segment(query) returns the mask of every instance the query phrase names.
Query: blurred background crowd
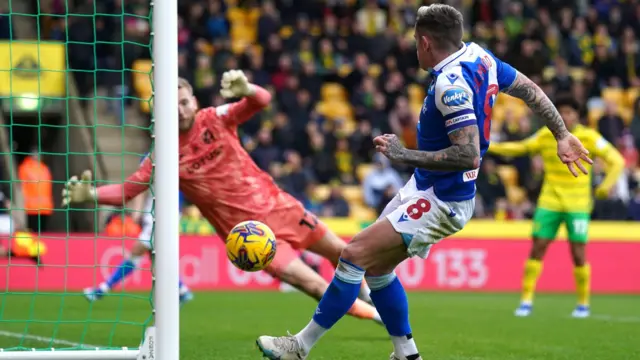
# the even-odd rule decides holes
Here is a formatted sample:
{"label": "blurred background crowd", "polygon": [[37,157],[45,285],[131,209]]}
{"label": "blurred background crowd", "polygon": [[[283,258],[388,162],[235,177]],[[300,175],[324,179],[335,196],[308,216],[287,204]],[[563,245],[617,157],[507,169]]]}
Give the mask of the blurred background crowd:
{"label": "blurred background crowd", "polygon": [[[410,174],[413,169],[392,165],[385,157],[376,156],[371,139],[381,133],[396,133],[410,149],[416,146],[415,133],[418,116],[425,94],[426,73],[418,69],[413,38],[413,26],[417,7],[434,1],[400,0],[263,0],[180,0],[179,5],[179,73],[194,85],[195,94],[201,106],[217,106],[225,102],[218,94],[219,76],[228,69],[243,68],[252,81],[270,90],[275,97],[271,107],[241,127],[241,140],[257,164],[308,207],[322,216],[350,217],[362,220],[373,220]],[[570,93],[581,104],[581,123],[597,130],[624,155],[627,169],[608,198],[595,202],[594,219],[640,220],[640,188],[638,184],[638,151],[640,147],[640,50],[637,36],[640,31],[640,1],[578,0],[455,0],[443,1],[463,11],[467,29],[467,41],[479,42],[539,84],[552,99],[562,93]],[[130,121],[120,106],[135,110],[136,114],[148,114],[148,103],[134,100],[149,97],[151,87],[132,70],[149,68],[149,0],[54,0],[42,3],[40,22],[43,38],[68,41],[70,61],[80,93],[89,95],[99,87],[115,98],[108,107],[124,124]],[[539,156],[518,158],[485,158],[477,184],[478,191],[477,214],[479,218],[514,219],[530,218],[544,176]],[[526,138],[542,126],[542,121],[531,114],[523,103],[506,95],[500,95],[493,113],[492,141],[512,141]],[[605,170],[597,161],[593,171],[593,182],[596,187]],[[0,19],[0,36],[10,37],[6,16]],[[63,17],[66,2],[72,5],[74,15]],[[185,216],[199,216],[187,205]],[[112,76],[113,71],[122,71],[124,76]]]}

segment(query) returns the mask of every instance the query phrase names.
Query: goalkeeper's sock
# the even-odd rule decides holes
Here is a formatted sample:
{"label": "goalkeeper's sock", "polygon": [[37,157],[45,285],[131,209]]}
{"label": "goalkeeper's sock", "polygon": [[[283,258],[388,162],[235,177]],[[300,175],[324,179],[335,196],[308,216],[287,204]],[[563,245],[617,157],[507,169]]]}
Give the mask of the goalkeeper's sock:
{"label": "goalkeeper's sock", "polygon": [[586,264],[582,266],[576,266],[574,269],[574,275],[578,300],[578,305],[588,306],[590,299],[590,287],[591,269],[589,264]]}
{"label": "goalkeeper's sock", "polygon": [[523,277],[522,284],[522,289],[521,302],[524,303],[531,304],[533,301],[534,294],[537,282],[542,270],[542,262],[538,260],[532,259],[528,259],[525,264]]}
{"label": "goalkeeper's sock", "polygon": [[121,282],[127,277],[132,274],[137,267],[138,262],[138,258],[127,258],[122,260],[121,264],[116,268],[108,279],[100,286],[100,290],[106,292],[112,289]]}

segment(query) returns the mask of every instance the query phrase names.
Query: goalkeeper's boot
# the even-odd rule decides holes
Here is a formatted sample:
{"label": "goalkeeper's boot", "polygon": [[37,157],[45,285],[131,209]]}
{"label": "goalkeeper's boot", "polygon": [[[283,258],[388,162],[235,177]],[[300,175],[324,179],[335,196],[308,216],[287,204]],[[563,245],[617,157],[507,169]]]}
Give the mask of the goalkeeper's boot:
{"label": "goalkeeper's boot", "polygon": [[289,335],[290,336],[277,337],[261,336],[257,339],[256,343],[259,349],[265,358],[272,360],[303,360],[307,358],[307,353],[297,339],[293,336]]}
{"label": "goalkeeper's boot", "polygon": [[590,307],[587,305],[577,305],[573,312],[572,313],[572,317],[577,318],[586,318],[590,316]]}
{"label": "goalkeeper's boot", "polygon": [[86,299],[90,302],[93,302],[98,300],[102,298],[105,294],[100,288],[85,288],[84,291],[84,295]]}
{"label": "goalkeeper's boot", "polygon": [[520,305],[515,311],[515,316],[520,317],[526,317],[530,315],[532,311],[533,305],[530,303],[523,302]]}
{"label": "goalkeeper's boot", "polygon": [[[397,356],[395,353],[391,353],[390,358],[390,360],[410,360],[407,357],[402,358],[402,357]],[[414,359],[412,358],[411,360],[422,360],[422,359],[419,355],[418,357]]]}

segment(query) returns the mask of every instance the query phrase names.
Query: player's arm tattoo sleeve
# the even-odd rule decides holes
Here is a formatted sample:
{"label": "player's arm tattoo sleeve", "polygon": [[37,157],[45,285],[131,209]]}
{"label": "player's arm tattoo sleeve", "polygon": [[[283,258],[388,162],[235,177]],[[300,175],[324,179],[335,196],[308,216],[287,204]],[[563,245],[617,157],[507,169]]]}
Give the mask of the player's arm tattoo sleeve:
{"label": "player's arm tattoo sleeve", "polygon": [[480,161],[479,131],[477,125],[470,125],[451,131],[448,136],[452,145],[445,149],[438,151],[431,152],[427,151],[411,150],[405,149],[399,160],[406,164],[416,167],[430,170],[441,171],[456,171],[478,169]]}
{"label": "player's arm tattoo sleeve", "polygon": [[539,116],[543,118],[547,126],[557,140],[564,138],[569,133],[558,111],[551,101],[540,87],[523,74],[518,72],[514,81],[504,92],[508,94],[524,101],[531,110]]}

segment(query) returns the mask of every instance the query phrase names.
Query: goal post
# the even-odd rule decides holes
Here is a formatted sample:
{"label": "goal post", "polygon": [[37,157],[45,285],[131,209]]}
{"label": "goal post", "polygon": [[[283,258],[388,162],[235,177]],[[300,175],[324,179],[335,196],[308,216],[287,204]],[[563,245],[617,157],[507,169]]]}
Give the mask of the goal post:
{"label": "goal post", "polygon": [[[99,302],[91,303],[83,299],[82,286],[95,286],[118,266],[112,262],[105,264],[105,247],[109,249],[111,258],[121,259],[127,256],[127,249],[136,239],[131,237],[105,238],[98,230],[98,222],[93,233],[78,234],[72,231],[32,233],[35,240],[46,245],[47,251],[40,266],[12,257],[0,259],[0,359],[131,360],[179,360],[179,233],[178,100],[178,59],[177,36],[178,0],[149,0],[149,16],[145,18],[151,28],[150,43],[152,66],[150,72],[152,91],[150,99],[136,99],[153,103],[151,117],[153,164],[152,190],[154,227],[150,263],[142,261],[139,278],[149,280],[146,285],[130,286],[125,282]],[[46,134],[60,134],[67,142],[78,141],[70,134],[83,126],[71,123],[68,116],[72,95],[66,84],[67,75],[73,71],[97,79],[100,66],[96,63],[93,70],[79,70],[70,65],[70,45],[78,45],[78,41],[62,40],[56,44],[64,60],[51,66],[52,52],[41,50],[54,43],[41,37],[40,16],[49,15],[69,26],[68,17],[73,14],[42,14],[39,1],[36,14],[24,10],[29,1],[9,1],[9,18],[31,18],[36,36],[29,37],[12,35],[12,39],[1,41],[8,58],[0,60],[0,100],[2,104],[0,131],[7,132],[9,139],[15,139],[17,129],[24,126],[37,134],[39,155],[62,158],[64,176],[54,176],[48,181],[59,187],[70,175],[78,175],[69,165],[76,156],[98,156],[71,150],[67,143],[66,152],[44,151],[40,144],[48,127],[55,128]],[[94,136],[94,144],[98,143],[96,127],[109,127],[123,133],[134,126],[126,123],[102,125],[96,99],[117,102],[123,107],[125,94],[101,96],[94,85],[95,100],[81,94],[74,99],[93,104],[93,128],[85,131]],[[100,16],[119,17],[123,25],[126,18],[143,18],[137,13],[99,14],[95,5],[93,14],[79,14],[96,25]],[[103,151],[102,156],[138,156],[121,145],[120,153]],[[56,112],[63,118],[59,124],[51,125],[44,118]],[[107,76],[130,77],[135,70],[125,68]],[[65,223],[70,224],[69,211],[54,203],[54,211],[65,211]],[[11,155],[20,158],[28,156],[28,152],[14,148]],[[10,177],[6,182],[12,189],[21,180]],[[122,57],[127,41],[122,24]],[[7,236],[0,233],[0,246],[7,246]],[[65,0],[64,10],[70,12],[72,0]],[[105,179],[96,179],[96,186],[109,181]],[[18,119],[31,119],[29,124],[21,124]],[[17,60],[16,55],[24,56],[28,61]],[[121,182],[126,178],[123,164]],[[98,41],[85,45],[98,47]],[[71,208],[80,212],[93,210]],[[94,283],[80,284],[88,279]],[[126,311],[132,303],[135,308]],[[12,51],[20,46],[20,52]]]}

